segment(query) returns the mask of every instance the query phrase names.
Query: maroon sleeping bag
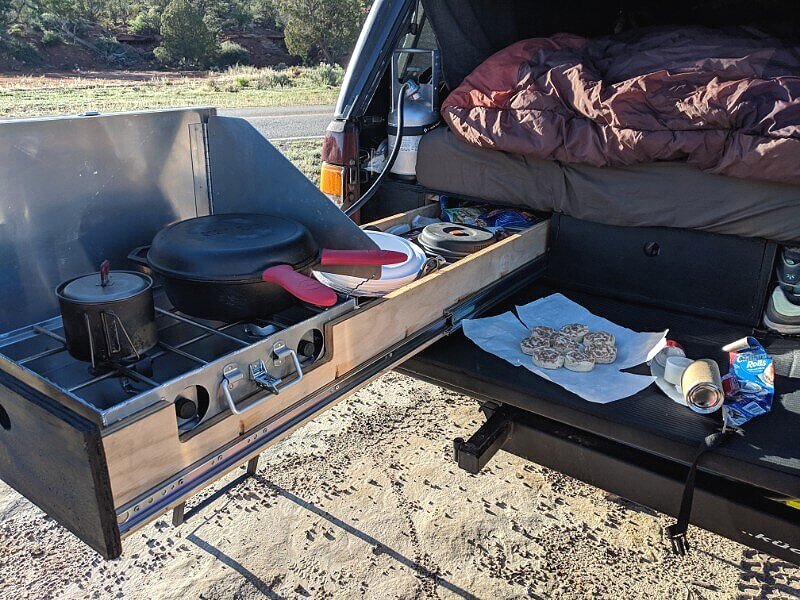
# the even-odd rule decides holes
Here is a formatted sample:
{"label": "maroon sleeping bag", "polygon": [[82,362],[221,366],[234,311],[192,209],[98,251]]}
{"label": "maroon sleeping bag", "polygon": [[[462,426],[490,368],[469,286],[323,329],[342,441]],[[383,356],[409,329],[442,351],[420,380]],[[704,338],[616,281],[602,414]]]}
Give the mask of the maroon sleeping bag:
{"label": "maroon sleeping bag", "polygon": [[592,40],[569,34],[524,40],[498,52],[476,68],[445,100],[441,111],[453,131],[467,142],[482,147],[570,163],[582,163],[597,166],[618,166],[657,161],[687,161],[705,171],[737,177],[800,184],[800,47],[789,47],[776,40],[743,33],[733,34],[699,28],[660,30]]}

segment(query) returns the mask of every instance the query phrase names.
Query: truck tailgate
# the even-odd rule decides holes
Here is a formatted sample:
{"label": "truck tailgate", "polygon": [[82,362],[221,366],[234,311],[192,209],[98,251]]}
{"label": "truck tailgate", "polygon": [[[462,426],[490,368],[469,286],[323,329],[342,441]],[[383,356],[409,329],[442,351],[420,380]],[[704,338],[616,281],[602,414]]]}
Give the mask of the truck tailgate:
{"label": "truck tailgate", "polygon": [[[593,404],[522,368],[518,368],[482,350],[459,332],[438,342],[401,366],[402,371],[486,401],[517,408],[657,456],[688,465],[703,438],[717,428],[721,421],[720,415],[698,415],[669,399],[653,384],[634,396],[608,404]],[[776,498],[800,498],[800,445],[796,442],[800,428],[800,380],[776,377],[776,393],[771,413],[747,424],[743,436],[735,438],[702,458],[700,470],[771,491]],[[587,294],[554,289],[543,283],[537,283],[494,308],[489,314],[498,314],[558,290],[596,314],[638,331],[670,330],[669,337],[680,342],[690,356],[715,358],[723,366],[727,361],[721,345],[753,333],[748,327]],[[770,354],[788,352],[797,343],[780,337],[758,334]]]}

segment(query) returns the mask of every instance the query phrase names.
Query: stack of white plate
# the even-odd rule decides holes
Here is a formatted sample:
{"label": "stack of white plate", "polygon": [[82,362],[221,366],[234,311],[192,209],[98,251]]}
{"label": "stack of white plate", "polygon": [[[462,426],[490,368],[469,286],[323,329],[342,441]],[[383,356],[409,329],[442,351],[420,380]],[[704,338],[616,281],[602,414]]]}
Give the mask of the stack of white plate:
{"label": "stack of white plate", "polygon": [[425,264],[427,258],[423,250],[415,244],[401,237],[378,231],[368,231],[364,232],[382,249],[402,252],[408,257],[405,262],[381,267],[381,275],[379,279],[367,279],[318,271],[313,271],[314,277],[322,283],[340,292],[354,296],[383,296],[415,280]]}

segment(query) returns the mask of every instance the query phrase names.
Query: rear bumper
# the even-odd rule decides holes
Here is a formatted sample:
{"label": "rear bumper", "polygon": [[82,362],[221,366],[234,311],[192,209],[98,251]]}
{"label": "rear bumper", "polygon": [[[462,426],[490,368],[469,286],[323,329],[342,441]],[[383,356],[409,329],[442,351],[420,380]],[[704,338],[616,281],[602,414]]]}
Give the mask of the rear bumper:
{"label": "rear bumper", "polygon": [[[488,403],[483,408],[489,419],[467,440],[455,440],[453,457],[460,467],[474,474],[479,470],[501,449],[668,515],[675,517],[679,508],[686,472],[685,465],[516,408]],[[774,493],[751,485],[698,471],[691,518],[692,524],[794,564],[800,564],[800,511],[774,498]],[[399,371],[460,392],[464,391],[402,367]]]}

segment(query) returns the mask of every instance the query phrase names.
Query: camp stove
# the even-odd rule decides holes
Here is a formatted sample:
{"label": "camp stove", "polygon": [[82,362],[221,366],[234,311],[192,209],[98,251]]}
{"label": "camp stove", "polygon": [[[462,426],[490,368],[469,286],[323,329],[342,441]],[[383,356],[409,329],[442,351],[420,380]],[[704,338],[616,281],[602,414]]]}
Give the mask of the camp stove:
{"label": "camp stove", "polygon": [[104,428],[142,417],[163,407],[164,403],[174,404],[179,432],[188,432],[226,411],[237,413],[255,405],[247,398],[259,392],[260,402],[269,402],[270,393],[275,394],[301,381],[304,373],[325,355],[325,324],[356,308],[355,299],[342,299],[336,306],[326,309],[297,305],[254,323],[219,323],[192,318],[173,310],[164,294],[156,294],[158,345],[135,362],[108,366],[98,369],[69,355],[66,349],[61,319],[57,317],[0,335],[0,368],[48,396],[60,399],[79,412],[96,420],[98,415]]}

